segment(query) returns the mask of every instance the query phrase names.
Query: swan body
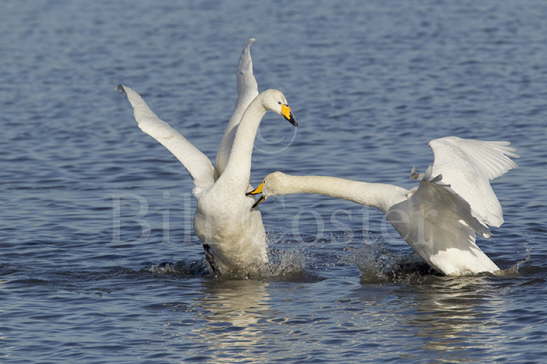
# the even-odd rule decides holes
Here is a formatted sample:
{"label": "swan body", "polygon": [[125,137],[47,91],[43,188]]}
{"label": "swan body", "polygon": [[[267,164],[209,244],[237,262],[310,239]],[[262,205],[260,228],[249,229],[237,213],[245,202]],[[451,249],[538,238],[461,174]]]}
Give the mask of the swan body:
{"label": "swan body", "polygon": [[499,271],[498,266],[475,244],[476,236],[491,237],[487,226],[499,226],[503,222],[502,209],[490,185],[490,180],[517,166],[509,157],[519,157],[507,142],[496,142],[464,139],[456,137],[446,137],[433,140],[429,143],[434,153],[434,163],[422,177],[418,186],[410,190],[389,184],[369,183],[324,176],[293,176],[278,172],[274,172],[265,177],[263,182],[249,194],[262,194],[255,206],[270,196],[300,193],[315,193],[348,200],[364,205],[378,208],[385,213],[387,219],[420,256],[434,268],[447,275],[463,275]]}
{"label": "swan body", "polygon": [[210,264],[216,272],[258,272],[261,266],[268,262],[266,236],[260,212],[251,208],[254,200],[246,196],[249,184],[252,152],[254,141],[260,122],[267,111],[273,111],[283,116],[292,123],[296,124],[288,108],[286,99],[280,91],[274,90],[267,90],[257,96],[251,103],[244,114],[238,128],[227,164],[223,172],[214,184],[200,195],[194,221],[196,233],[204,243],[207,256]]}
{"label": "swan body", "polygon": [[284,96],[279,90],[266,90],[258,95],[256,79],[253,74],[250,48],[255,39],[250,39],[242,52],[237,76],[238,84],[238,97],[235,109],[226,129],[219,148],[216,168],[211,162],[208,157],[193,145],[182,135],[156,115],[137,92],[126,86],[120,85],[119,89],[125,94],[133,109],[135,119],[140,129],[166,147],[183,165],[192,177],[194,185],[193,194],[198,201],[194,221],[194,227],[203,244],[206,257],[212,272],[216,274],[235,273],[252,273],[268,262],[266,237],[260,212],[251,208],[254,200],[245,195],[249,182],[252,152],[256,133],[264,114],[268,111],[276,112],[296,126],[296,122]]}

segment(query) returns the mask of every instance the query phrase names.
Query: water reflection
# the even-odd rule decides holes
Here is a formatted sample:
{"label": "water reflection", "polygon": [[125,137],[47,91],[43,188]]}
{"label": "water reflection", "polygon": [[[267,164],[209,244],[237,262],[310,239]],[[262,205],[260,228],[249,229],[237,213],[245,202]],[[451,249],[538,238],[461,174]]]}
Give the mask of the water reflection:
{"label": "water reflection", "polygon": [[[413,314],[408,315],[408,325],[415,329],[416,336],[426,340],[422,347],[425,351],[438,353],[438,357],[453,361],[462,362],[474,361],[486,351],[490,352],[496,345],[496,338],[499,323],[495,318],[504,312],[504,304],[502,296],[497,295],[491,277],[485,276],[451,278],[447,277],[431,277],[430,281],[422,285],[408,288],[415,290],[416,310]],[[484,340],[490,336],[491,340]]]}
{"label": "water reflection", "polygon": [[263,334],[259,324],[260,318],[265,316],[266,312],[270,310],[269,302],[270,298],[267,288],[268,282],[245,280],[213,281],[204,281],[204,291],[198,304],[203,310],[204,325],[197,328],[193,331],[202,343],[208,343],[208,354],[215,363],[224,362],[233,362],[236,357],[238,361],[253,362],[267,362],[267,355],[259,349],[263,339]]}

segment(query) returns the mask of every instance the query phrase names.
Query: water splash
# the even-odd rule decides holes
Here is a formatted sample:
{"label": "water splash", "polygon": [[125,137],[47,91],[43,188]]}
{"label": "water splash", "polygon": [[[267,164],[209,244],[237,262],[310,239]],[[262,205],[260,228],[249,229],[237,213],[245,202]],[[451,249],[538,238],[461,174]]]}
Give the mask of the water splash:
{"label": "water splash", "polygon": [[248,270],[231,272],[218,277],[209,271],[208,264],[205,259],[195,260],[186,260],[175,262],[164,262],[157,264],[149,264],[140,271],[160,275],[172,275],[182,277],[199,277],[212,278],[218,280],[242,280],[240,279],[265,280],[300,281],[315,281],[323,279],[306,270],[306,255],[304,251],[299,249],[270,249],[269,254],[269,263],[262,266],[252,267]]}
{"label": "water splash", "polygon": [[156,274],[162,274],[179,276],[184,277],[201,277],[210,275],[207,263],[204,258],[199,260],[193,260],[174,262],[164,262],[157,264],[152,264],[142,269],[141,271]]}
{"label": "water splash", "polygon": [[262,272],[265,278],[276,280],[291,281],[316,281],[321,279],[320,277],[306,270],[306,255],[304,250],[300,249],[270,249],[269,253],[270,261],[264,268]]}
{"label": "water splash", "polygon": [[520,270],[523,264],[529,263],[531,259],[531,254],[530,243],[534,239],[528,234],[524,233],[524,238],[523,240],[524,244],[525,254],[523,258],[505,269],[503,269],[496,273],[497,276],[511,276],[520,274]]}
{"label": "water splash", "polygon": [[367,242],[364,246],[356,250],[350,255],[343,260],[347,263],[355,264],[361,272],[361,281],[368,283],[394,282],[407,283],[423,281],[424,277],[439,274],[420,258],[417,254],[409,254],[405,252],[396,253],[387,249],[383,243],[373,242]]}

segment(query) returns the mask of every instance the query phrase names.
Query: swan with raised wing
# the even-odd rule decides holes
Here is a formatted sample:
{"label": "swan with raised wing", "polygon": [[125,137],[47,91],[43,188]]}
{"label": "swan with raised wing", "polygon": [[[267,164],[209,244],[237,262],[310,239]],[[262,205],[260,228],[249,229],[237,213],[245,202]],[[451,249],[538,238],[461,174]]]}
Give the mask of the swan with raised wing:
{"label": "swan with raised wing", "polygon": [[328,176],[293,176],[278,172],[270,173],[249,195],[262,194],[253,207],[258,205],[270,196],[303,193],[321,194],[344,199],[380,209],[406,242],[428,263],[437,270],[447,275],[462,275],[486,272],[494,273],[500,269],[476,244],[476,236],[490,237],[488,226],[499,227],[503,222],[502,208],[490,184],[490,180],[500,176],[518,165],[509,157],[518,157],[509,142],[473,140],[456,137],[445,137],[429,141],[434,154],[434,162],[424,174],[412,173],[413,178],[421,180],[419,185],[411,190],[388,184],[362,182]]}
{"label": "swan with raised wing", "polygon": [[206,156],[166,122],[162,121],[148,106],[138,93],[126,86],[118,86],[127,97],[133,109],[135,119],[140,129],[166,147],[183,165],[192,177],[194,185],[193,194],[198,201],[194,219],[194,228],[203,245],[208,263],[213,273],[219,275],[229,273],[249,275],[259,271],[268,261],[266,237],[260,211],[251,209],[254,200],[246,196],[249,184],[252,153],[257,130],[265,112],[272,111],[282,116],[292,124],[297,125],[285,96],[279,90],[267,90],[258,94],[256,80],[253,74],[250,48],[255,39],[250,39],[243,50],[237,75],[238,85],[238,100],[232,117],[229,122],[219,148],[216,169]]}

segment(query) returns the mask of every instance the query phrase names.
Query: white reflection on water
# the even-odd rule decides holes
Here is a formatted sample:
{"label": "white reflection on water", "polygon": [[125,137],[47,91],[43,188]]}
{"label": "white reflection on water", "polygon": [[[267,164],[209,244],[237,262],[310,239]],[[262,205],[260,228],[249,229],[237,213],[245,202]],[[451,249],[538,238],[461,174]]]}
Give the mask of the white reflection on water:
{"label": "white reflection on water", "polygon": [[259,318],[264,317],[265,312],[270,310],[270,297],[267,289],[269,282],[249,280],[231,280],[227,281],[204,281],[204,291],[198,305],[204,310],[202,315],[205,320],[205,325],[197,327],[193,331],[202,343],[208,343],[209,347],[208,355],[213,356],[213,362],[231,362],[235,359],[247,362],[263,362],[267,361],[267,355],[256,348],[262,342],[263,337],[259,323]]}
{"label": "white reflection on water", "polygon": [[436,277],[428,284],[412,287],[416,292],[415,298],[416,308],[414,313],[407,316],[407,324],[415,328],[416,336],[425,339],[423,346],[424,351],[437,353],[439,357],[452,361],[463,362],[473,362],[486,352],[498,351],[496,347],[498,343],[493,340],[477,340],[478,337],[499,337],[499,328],[500,322],[495,318],[506,310],[502,295],[496,295],[497,290],[490,276],[475,276],[454,278],[444,277]]}

